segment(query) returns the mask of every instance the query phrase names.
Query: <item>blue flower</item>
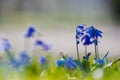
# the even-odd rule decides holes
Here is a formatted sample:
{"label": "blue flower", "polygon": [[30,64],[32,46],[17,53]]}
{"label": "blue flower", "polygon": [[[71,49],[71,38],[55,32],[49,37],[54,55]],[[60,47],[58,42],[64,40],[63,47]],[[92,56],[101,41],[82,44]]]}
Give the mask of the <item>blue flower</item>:
{"label": "blue flower", "polygon": [[45,64],[47,61],[47,59],[45,57],[41,56],[39,61],[41,64]]}
{"label": "blue flower", "polygon": [[65,64],[65,59],[62,58],[56,61],[56,65],[59,67]]}
{"label": "blue flower", "polygon": [[45,43],[41,40],[36,40],[35,45],[36,46],[40,46],[46,51],[50,50],[51,46]]}
{"label": "blue flower", "polygon": [[69,69],[76,69],[77,68],[77,64],[76,63],[72,58],[68,57],[65,59],[62,58],[56,61],[56,65],[59,66],[57,67],[64,66]]}
{"label": "blue flower", "polygon": [[95,59],[96,63],[99,65],[104,65],[109,52],[108,50],[107,52],[103,58],[101,59]]}
{"label": "blue flower", "polygon": [[13,68],[18,69],[20,65],[19,61],[16,59],[15,59],[13,54],[9,51],[7,51],[6,54],[9,61],[7,62],[11,65],[12,65]]}
{"label": "blue flower", "polygon": [[102,37],[102,34],[103,32],[97,29],[92,26],[86,29],[86,33],[88,33],[89,34],[91,38],[94,38],[97,37],[95,38]]}
{"label": "blue flower", "polygon": [[23,65],[28,65],[30,62],[30,58],[25,51],[22,51],[19,56],[20,60],[20,64]]}
{"label": "blue flower", "polygon": [[96,63],[99,65],[104,65],[105,62],[104,59],[95,59]]}
{"label": "blue flower", "polygon": [[78,35],[82,35],[80,36],[84,35],[83,30],[84,32],[84,27],[85,25],[83,23],[82,25],[78,25],[76,29],[76,34]]}
{"label": "blue flower", "polygon": [[102,34],[103,32],[97,29],[92,26],[86,29],[86,33],[87,33],[91,36],[89,37],[93,39],[92,43],[95,43],[97,46],[98,42],[98,37],[102,37]]}
{"label": "blue flower", "polygon": [[6,52],[9,51],[12,47],[8,39],[4,38],[3,37],[2,41],[1,45],[0,45],[2,49]]}
{"label": "blue flower", "polygon": [[86,36],[82,37],[81,41],[83,41],[84,40],[83,46],[84,45],[90,45],[91,44],[90,37],[88,35],[84,35]]}
{"label": "blue flower", "polygon": [[32,26],[30,26],[27,31],[25,35],[26,38],[34,37],[33,36],[36,31],[34,27]]}
{"label": "blue flower", "polygon": [[84,28],[85,24],[81,24],[83,25],[78,25],[76,29],[76,44],[79,44],[80,40],[80,39],[84,34]]}
{"label": "blue flower", "polygon": [[77,68],[77,64],[75,63],[73,59],[68,57],[66,60],[65,64],[68,69],[76,69]]}

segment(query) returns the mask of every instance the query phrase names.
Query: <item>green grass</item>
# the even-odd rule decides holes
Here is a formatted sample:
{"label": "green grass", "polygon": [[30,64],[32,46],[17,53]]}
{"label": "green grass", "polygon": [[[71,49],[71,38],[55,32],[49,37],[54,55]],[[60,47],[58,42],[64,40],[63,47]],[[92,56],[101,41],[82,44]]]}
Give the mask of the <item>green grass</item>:
{"label": "green grass", "polygon": [[[76,69],[68,69],[62,66],[61,67],[57,67],[55,63],[57,59],[54,57],[50,55],[46,55],[47,61],[47,63],[43,65],[42,66],[39,62],[39,57],[35,56],[30,57],[32,58],[32,59],[31,63],[27,66],[18,70],[8,65],[2,63],[3,61],[1,61],[0,66],[0,79],[3,80],[119,80],[120,70],[120,65],[119,61],[114,64],[111,66],[106,68],[100,67],[93,68],[96,66],[93,66],[93,61],[91,58],[90,62],[91,66],[90,64],[91,69],[94,68],[94,69],[90,71],[85,74],[82,71],[79,67]],[[93,75],[97,75],[99,77],[97,77]],[[2,60],[2,58],[0,59]]]}

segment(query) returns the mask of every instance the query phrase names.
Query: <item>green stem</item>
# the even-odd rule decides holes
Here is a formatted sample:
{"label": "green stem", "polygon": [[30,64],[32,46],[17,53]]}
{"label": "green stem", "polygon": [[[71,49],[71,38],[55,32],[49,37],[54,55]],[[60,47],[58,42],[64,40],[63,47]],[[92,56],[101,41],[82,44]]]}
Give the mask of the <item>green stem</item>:
{"label": "green stem", "polygon": [[96,45],[97,53],[97,57],[99,60],[100,56],[99,58],[99,52],[98,45]]}
{"label": "green stem", "polygon": [[119,61],[120,61],[120,58],[116,60],[111,64],[113,65]]}
{"label": "green stem", "polygon": [[87,46],[85,44],[85,57],[87,54]]}
{"label": "green stem", "polygon": [[97,55],[97,51],[96,44],[94,44],[95,52],[96,60],[98,58]]}
{"label": "green stem", "polygon": [[78,48],[78,44],[76,44],[77,54],[78,59],[80,62],[79,52]]}
{"label": "green stem", "polygon": [[98,59],[97,48],[96,42],[97,40],[95,36],[94,38],[95,44],[94,42],[95,53],[96,59]]}

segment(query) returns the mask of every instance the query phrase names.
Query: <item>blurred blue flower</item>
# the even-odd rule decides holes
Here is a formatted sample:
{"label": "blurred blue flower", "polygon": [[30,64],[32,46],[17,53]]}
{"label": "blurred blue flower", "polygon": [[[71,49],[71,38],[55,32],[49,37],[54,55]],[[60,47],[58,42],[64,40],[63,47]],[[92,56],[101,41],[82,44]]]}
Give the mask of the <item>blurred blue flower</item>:
{"label": "blurred blue flower", "polygon": [[44,64],[48,61],[47,60],[44,56],[41,56],[39,61],[41,65],[42,64]]}
{"label": "blurred blue flower", "polygon": [[107,51],[107,52],[102,59],[95,59],[95,60],[98,65],[102,65],[105,64],[106,59],[108,55],[109,51]]}
{"label": "blurred blue flower", "polygon": [[104,65],[105,62],[104,59],[95,59],[95,62],[99,65]]}
{"label": "blurred blue flower", "polygon": [[36,31],[34,27],[32,26],[30,26],[27,31],[25,35],[26,38],[34,37],[33,36]]}
{"label": "blurred blue flower", "polygon": [[88,33],[89,34],[91,38],[94,38],[97,37],[95,38],[102,37],[102,34],[103,32],[95,28],[93,27],[95,26],[92,26],[86,29],[86,33]]}
{"label": "blurred blue flower", "polygon": [[10,66],[11,64],[13,68],[18,69],[19,69],[20,65],[20,63],[17,59],[14,59],[10,60]]}
{"label": "blurred blue flower", "polygon": [[12,47],[8,39],[4,38],[2,39],[2,43],[0,44],[0,48],[4,50],[2,51],[6,51],[5,52],[9,51]]}
{"label": "blurred blue flower", "polygon": [[9,61],[7,62],[11,65],[12,65],[13,68],[18,69],[20,65],[19,61],[16,59],[15,58],[13,54],[9,51],[8,52],[7,50],[6,55]]}
{"label": "blurred blue flower", "polygon": [[30,58],[25,51],[22,51],[19,55],[20,60],[20,64],[23,65],[28,65],[30,62]]}
{"label": "blurred blue flower", "polygon": [[77,65],[73,59],[68,57],[66,60],[65,64],[68,69],[76,69],[77,67]]}
{"label": "blurred blue flower", "polygon": [[65,64],[65,59],[62,58],[56,61],[56,65],[59,67]]}
{"label": "blurred blue flower", "polygon": [[84,34],[84,28],[85,24],[81,24],[83,25],[78,25],[76,29],[76,44],[79,44],[80,40],[80,39]]}
{"label": "blurred blue flower", "polygon": [[84,45],[90,45],[91,44],[90,37],[88,35],[84,35],[86,36],[82,37],[81,41],[83,41],[84,40],[83,46]]}
{"label": "blurred blue flower", "polygon": [[46,51],[50,50],[51,46],[45,43],[41,40],[36,40],[35,45],[36,46],[40,46]]}
{"label": "blurred blue flower", "polygon": [[70,69],[76,69],[77,68],[77,64],[76,63],[72,58],[68,57],[65,59],[62,58],[56,61],[56,65],[59,67],[63,65],[67,68]]}

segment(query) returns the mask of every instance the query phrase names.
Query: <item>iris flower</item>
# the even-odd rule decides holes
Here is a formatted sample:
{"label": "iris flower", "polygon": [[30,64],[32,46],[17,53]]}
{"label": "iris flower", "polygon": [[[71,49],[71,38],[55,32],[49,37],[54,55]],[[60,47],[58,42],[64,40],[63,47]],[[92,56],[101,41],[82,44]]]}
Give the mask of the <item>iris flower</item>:
{"label": "iris flower", "polygon": [[32,26],[30,26],[27,31],[25,35],[26,38],[34,37],[33,36],[36,31],[34,27]]}

